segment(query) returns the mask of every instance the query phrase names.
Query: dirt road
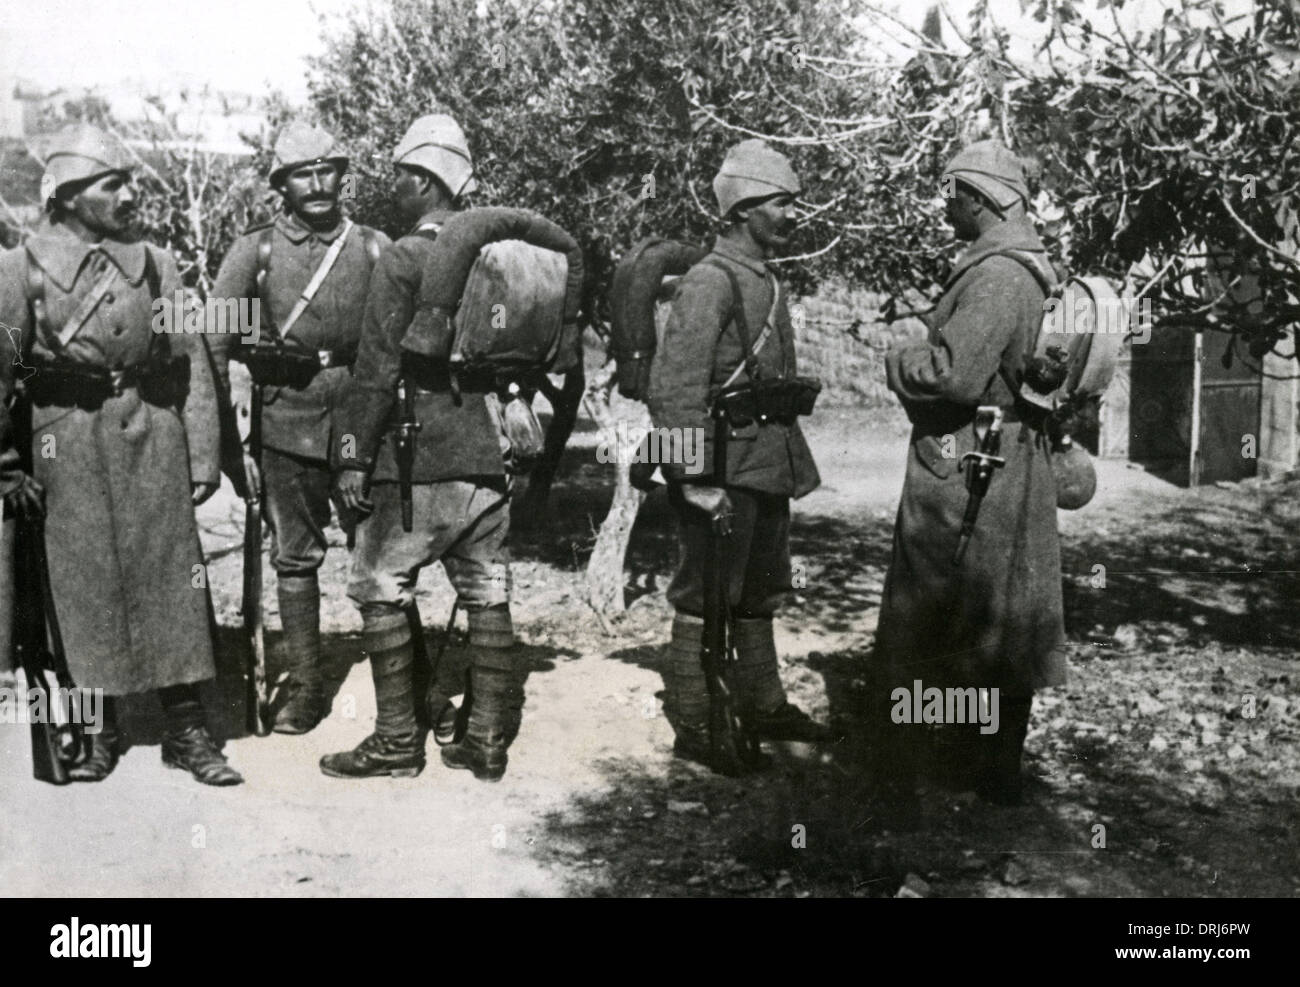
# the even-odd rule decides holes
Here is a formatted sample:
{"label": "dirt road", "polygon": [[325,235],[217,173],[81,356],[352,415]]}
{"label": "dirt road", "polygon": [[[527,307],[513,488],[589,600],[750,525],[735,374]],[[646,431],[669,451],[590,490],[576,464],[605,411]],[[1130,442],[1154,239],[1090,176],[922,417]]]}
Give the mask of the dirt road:
{"label": "dirt road", "polygon": [[[900,426],[846,410],[823,415],[809,434],[825,483],[796,506],[794,553],[808,580],[777,625],[788,690],[805,709],[845,726],[849,741],[828,750],[779,744],[776,769],[761,778],[732,782],[672,760],[657,671],[669,617],[662,595],[674,550],[662,494],[646,502],[628,553],[630,607],[607,636],[583,602],[582,567],[609,499],[607,468],[594,462],[592,435],[578,435],[552,502],[553,524],[515,535],[516,625],[531,665],[524,722],[505,780],[493,786],[442,768],[432,744],[430,766],[416,780],[341,781],[320,775],[319,756],[352,746],[369,732],[374,712],[368,666],[357,661],[359,620],[344,591],[346,561],[339,534],[324,573],[326,646],[342,680],[331,717],[307,737],[239,737],[238,604],[241,509],[227,488],[201,511],[213,596],[222,630],[223,675],[211,693],[231,760],[249,779],[243,787],[210,790],[159,764],[159,714],[152,702],[132,701],[126,726],[132,746],[106,783],[56,789],[31,780],[26,727],[0,723],[0,886],[11,895],[551,895],[596,894],[893,895],[901,884],[942,895],[1293,895],[1300,892],[1300,843],[1294,810],[1300,781],[1296,641],[1300,639],[1293,489],[1265,486],[1188,492],[1118,463],[1101,463],[1101,493],[1087,510],[1063,518],[1069,631],[1075,660],[1072,684],[1038,701],[1028,746],[1035,798],[1025,809],[995,809],[932,784],[924,799],[928,828],[912,837],[870,836],[858,709],[907,445]],[[420,605],[433,644],[450,609],[451,591],[440,571],[425,573]],[[268,589],[268,621],[278,629],[273,590]]]}

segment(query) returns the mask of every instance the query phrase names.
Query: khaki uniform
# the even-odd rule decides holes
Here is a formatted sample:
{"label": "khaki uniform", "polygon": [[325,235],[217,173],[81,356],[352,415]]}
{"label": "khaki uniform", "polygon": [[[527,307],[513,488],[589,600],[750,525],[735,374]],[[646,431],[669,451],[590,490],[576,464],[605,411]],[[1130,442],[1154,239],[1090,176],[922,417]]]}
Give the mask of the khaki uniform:
{"label": "khaki uniform", "polygon": [[[265,387],[263,394],[262,439],[267,518],[273,533],[271,564],[282,575],[304,575],[317,571],[327,550],[324,529],[330,521],[330,454],[341,443],[337,420],[350,377],[348,365],[359,343],[367,289],[378,253],[390,242],[382,232],[354,224],[331,270],[289,333],[289,340],[308,349],[338,354],[341,365],[322,369],[305,388]],[[283,322],[344,227],[341,222],[329,231],[313,231],[290,214],[281,214],[270,227],[252,230],[235,242],[223,262],[211,294],[215,299],[259,299],[262,336]],[[214,359],[223,387],[229,388],[228,366],[233,348],[248,345],[239,334],[223,334],[210,337]],[[271,240],[264,296],[257,294],[258,250],[264,236]]]}

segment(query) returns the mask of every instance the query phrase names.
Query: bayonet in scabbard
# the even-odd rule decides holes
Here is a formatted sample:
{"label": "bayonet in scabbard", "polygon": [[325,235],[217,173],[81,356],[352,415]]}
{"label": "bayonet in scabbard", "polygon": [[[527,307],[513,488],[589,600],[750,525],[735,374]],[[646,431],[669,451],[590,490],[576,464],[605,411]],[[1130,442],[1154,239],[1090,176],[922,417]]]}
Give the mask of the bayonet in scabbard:
{"label": "bayonet in scabbard", "polygon": [[1000,439],[1004,412],[999,406],[981,406],[977,409],[975,421],[975,433],[979,448],[962,456],[959,462],[959,471],[965,471],[969,494],[960,532],[958,545],[953,560],[953,565],[960,565],[974,531],[980,508],[995,470],[1005,466],[1006,459],[1000,456]]}
{"label": "bayonet in scabbard", "polygon": [[414,401],[414,385],[406,377],[398,381],[397,395],[402,417],[394,427],[395,455],[398,472],[402,527],[404,532],[409,533],[413,530],[413,477],[416,436],[422,427],[416,416]]}

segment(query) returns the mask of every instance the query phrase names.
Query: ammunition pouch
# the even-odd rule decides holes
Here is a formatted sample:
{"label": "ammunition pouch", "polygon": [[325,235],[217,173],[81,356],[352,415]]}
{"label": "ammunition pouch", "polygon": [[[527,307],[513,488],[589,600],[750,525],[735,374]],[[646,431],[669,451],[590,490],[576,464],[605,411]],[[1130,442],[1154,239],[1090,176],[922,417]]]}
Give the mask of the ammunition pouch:
{"label": "ammunition pouch", "polygon": [[188,396],[190,371],[189,356],[183,355],[153,359],[132,367],[116,370],[64,359],[40,361],[35,364],[34,372],[24,383],[25,392],[35,406],[77,407],[89,411],[97,411],[109,398],[119,396],[130,389],[137,388],[143,401],[162,407],[170,407],[182,405]]}
{"label": "ammunition pouch", "polygon": [[355,360],[355,349],[337,350],[311,350],[301,347],[282,344],[235,345],[230,351],[230,358],[246,365],[254,383],[260,386],[285,387],[296,389],[306,388],[320,371],[329,367],[348,366]]}
{"label": "ammunition pouch", "polygon": [[795,377],[753,380],[724,389],[714,395],[711,402],[711,413],[714,418],[721,417],[734,426],[746,426],[753,422],[791,424],[797,417],[811,414],[821,387],[820,382],[812,378]]}

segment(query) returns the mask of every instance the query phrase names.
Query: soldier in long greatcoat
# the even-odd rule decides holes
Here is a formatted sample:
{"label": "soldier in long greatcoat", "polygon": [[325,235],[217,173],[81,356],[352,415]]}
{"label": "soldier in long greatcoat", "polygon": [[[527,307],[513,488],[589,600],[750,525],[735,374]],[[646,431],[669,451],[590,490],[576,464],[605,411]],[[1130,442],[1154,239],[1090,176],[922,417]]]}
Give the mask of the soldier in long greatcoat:
{"label": "soldier in long greatcoat", "polygon": [[[227,785],[243,781],[216,747],[207,727],[196,684],[215,676],[206,581],[193,507],[215,492],[219,479],[215,394],[202,336],[154,333],[154,316],[181,288],[171,254],[128,237],[137,206],[127,153],[113,137],[93,127],[78,124],[55,135],[43,150],[48,226],[0,259],[0,321],[10,328],[0,337],[0,460],[14,460],[18,441],[30,441],[32,469],[10,484],[8,500],[19,515],[45,514],[45,542],[54,607],[72,676],[81,689],[101,689],[108,699],[89,759],[71,773],[75,780],[101,780],[115,767],[120,744],[111,697],[157,690],[168,722],[161,753],[165,764],[189,770],[204,784]],[[31,405],[31,437],[15,436],[10,404],[18,387]]]}
{"label": "soldier in long greatcoat", "polygon": [[[1043,318],[1045,293],[1039,279],[1053,279],[1042,242],[1026,216],[1028,190],[1020,161],[996,141],[981,141],[960,152],[947,167],[948,216],[959,237],[971,242],[945,283],[943,295],[928,319],[929,338],[888,352],[887,380],[914,425],[875,646],[884,689],[874,709],[888,795],[915,821],[912,785],[921,726],[893,721],[888,695],[897,687],[999,689],[998,731],[980,741],[976,767],[977,791],[996,802],[1016,802],[1020,797],[1020,761],[1034,690],[1064,682],[1062,597],[1055,486],[1043,420],[1018,394],[1023,367]],[[953,563],[969,496],[962,457],[976,448],[976,409],[994,405],[1004,413],[1000,452],[1006,465],[995,470],[962,562]]]}

